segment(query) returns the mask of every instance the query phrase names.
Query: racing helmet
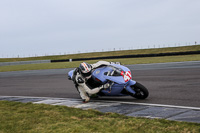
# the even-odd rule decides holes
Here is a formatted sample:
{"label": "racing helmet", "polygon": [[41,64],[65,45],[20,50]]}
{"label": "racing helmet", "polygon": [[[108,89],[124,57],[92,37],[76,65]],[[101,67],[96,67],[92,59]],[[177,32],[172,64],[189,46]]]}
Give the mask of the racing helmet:
{"label": "racing helmet", "polygon": [[84,62],[80,64],[79,69],[83,77],[87,77],[91,75],[92,68],[91,65],[85,62]]}

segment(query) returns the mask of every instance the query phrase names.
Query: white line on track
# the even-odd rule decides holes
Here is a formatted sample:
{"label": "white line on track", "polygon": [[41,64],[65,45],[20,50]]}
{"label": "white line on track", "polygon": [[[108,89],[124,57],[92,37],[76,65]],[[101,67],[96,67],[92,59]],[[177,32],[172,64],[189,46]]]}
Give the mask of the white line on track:
{"label": "white line on track", "polygon": [[[91,100],[91,103],[94,101],[98,102],[113,103],[129,104],[138,105],[153,106],[160,107],[165,107],[174,108],[185,109],[200,110],[200,107],[194,107],[182,106],[168,105],[160,104],[144,103],[129,102],[119,101],[115,101],[99,100]],[[28,98],[36,98],[41,99],[39,98],[43,99],[41,98],[46,99],[59,99],[66,100],[64,99],[69,100],[78,100],[82,101],[79,99],[67,98],[63,98],[47,97],[39,97],[23,96],[0,96],[2,97],[6,97],[4,98],[9,97]]]}
{"label": "white line on track", "polygon": [[163,107],[176,108],[185,109],[200,110],[200,107],[195,107],[181,106],[171,105],[159,104],[145,103],[139,103],[131,102],[117,101],[112,101],[98,100],[92,100],[95,101],[99,101],[108,102],[117,103],[115,102],[126,104],[130,104],[141,105],[152,106]]}

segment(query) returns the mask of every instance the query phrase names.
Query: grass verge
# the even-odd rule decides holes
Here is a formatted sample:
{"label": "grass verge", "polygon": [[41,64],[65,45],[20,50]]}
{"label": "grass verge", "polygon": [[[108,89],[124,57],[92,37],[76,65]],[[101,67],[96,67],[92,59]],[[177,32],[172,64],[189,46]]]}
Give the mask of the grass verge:
{"label": "grass verge", "polygon": [[87,53],[75,54],[65,55],[47,56],[36,57],[18,58],[0,58],[0,62],[9,62],[22,61],[39,60],[52,60],[69,59],[85,58],[100,57],[114,56],[129,55],[146,54],[152,54],[163,53],[178,52],[195,51],[200,51],[200,45],[194,45],[190,46],[175,47],[159,48],[146,49],[132,50],[125,50],[119,51],[101,52]]}
{"label": "grass verge", "polygon": [[[118,59],[110,59],[105,61],[109,61],[120,62],[125,65],[132,64],[139,64],[156,63],[173,62],[190,61],[199,61],[200,59],[200,55],[198,54],[196,55],[191,55],[173,56],[155,57],[138,58],[134,58]],[[13,71],[33,70],[51,69],[69,68],[73,68],[79,66],[79,64],[83,61],[73,61],[75,62],[70,62],[52,63],[34,64],[19,65],[7,66],[0,66],[0,72]],[[99,60],[94,60],[92,61],[85,61],[89,63],[94,63],[98,61]]]}
{"label": "grass verge", "polygon": [[178,132],[187,133],[191,132],[196,133],[200,132],[200,124],[182,122],[170,121],[162,119],[153,119],[139,118],[129,117],[121,115],[114,113],[103,113],[93,110],[83,110],[74,108],[70,108],[65,106],[57,106],[40,104],[24,103],[4,101],[0,101],[0,132],[2,133],[7,132],[12,133],[18,132],[22,133],[35,132],[43,132],[47,133],[62,132],[64,133],[69,132],[96,132],[100,133],[100,132],[104,133],[111,132],[119,133],[126,132],[133,132],[137,133],[146,132],[159,132],[166,133],[173,132],[180,133]]}

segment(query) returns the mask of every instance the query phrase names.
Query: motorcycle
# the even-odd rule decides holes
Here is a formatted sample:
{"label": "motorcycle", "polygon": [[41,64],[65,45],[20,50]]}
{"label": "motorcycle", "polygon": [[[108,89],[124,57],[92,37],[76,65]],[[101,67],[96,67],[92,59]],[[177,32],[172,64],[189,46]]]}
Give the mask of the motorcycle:
{"label": "motorcycle", "polygon": [[[149,93],[147,88],[138,82],[132,80],[132,77],[130,69],[122,65],[116,64],[112,64],[108,66],[99,67],[101,68],[96,68],[92,73],[92,77],[88,80],[87,84],[92,88],[94,88],[107,83],[111,84],[109,88],[105,88],[99,91],[99,93],[97,93],[97,96],[131,96],[138,99],[144,99],[148,97]],[[75,70],[71,70],[68,74],[68,79],[72,80],[73,72]]]}

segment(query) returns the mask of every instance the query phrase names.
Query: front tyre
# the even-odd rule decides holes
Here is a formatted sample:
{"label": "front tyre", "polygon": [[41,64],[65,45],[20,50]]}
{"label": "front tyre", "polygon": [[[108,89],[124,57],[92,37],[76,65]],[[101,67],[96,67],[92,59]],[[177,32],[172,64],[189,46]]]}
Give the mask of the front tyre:
{"label": "front tyre", "polygon": [[132,96],[138,99],[146,99],[148,97],[149,93],[146,87],[145,87],[141,84],[140,83],[136,82],[136,84],[130,87],[136,92],[133,96],[132,94]]}

